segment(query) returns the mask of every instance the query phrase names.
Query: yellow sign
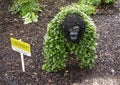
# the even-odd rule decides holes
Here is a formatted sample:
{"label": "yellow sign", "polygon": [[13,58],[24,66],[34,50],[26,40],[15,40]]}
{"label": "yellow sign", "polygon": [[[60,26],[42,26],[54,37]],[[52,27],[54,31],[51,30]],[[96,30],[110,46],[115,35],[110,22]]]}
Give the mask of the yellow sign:
{"label": "yellow sign", "polygon": [[25,42],[23,42],[14,38],[11,37],[10,41],[11,39],[11,43],[12,49],[18,52],[22,53],[26,55],[31,56],[31,53],[30,44],[29,44]]}

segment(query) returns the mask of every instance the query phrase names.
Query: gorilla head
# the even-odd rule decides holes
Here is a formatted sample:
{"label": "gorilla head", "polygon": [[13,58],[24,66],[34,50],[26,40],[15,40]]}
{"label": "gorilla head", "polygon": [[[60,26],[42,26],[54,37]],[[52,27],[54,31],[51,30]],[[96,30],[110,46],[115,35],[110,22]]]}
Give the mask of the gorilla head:
{"label": "gorilla head", "polygon": [[85,31],[86,25],[84,21],[83,22],[82,18],[79,17],[81,16],[79,16],[75,13],[73,13],[67,16],[62,24],[62,30],[64,37],[68,40],[72,42],[79,42],[79,41],[82,37]]}

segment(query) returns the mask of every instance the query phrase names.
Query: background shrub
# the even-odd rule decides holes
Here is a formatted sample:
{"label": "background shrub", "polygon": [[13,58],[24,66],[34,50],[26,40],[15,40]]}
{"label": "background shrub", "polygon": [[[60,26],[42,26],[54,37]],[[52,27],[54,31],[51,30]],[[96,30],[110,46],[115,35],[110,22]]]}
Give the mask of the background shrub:
{"label": "background shrub", "polygon": [[[97,36],[96,32],[96,28],[93,22],[90,17],[89,17],[83,12],[78,8],[80,8],[79,5],[75,4],[68,6],[61,9],[61,10],[48,25],[47,30],[47,32],[44,38],[44,45],[43,49],[44,59],[44,64],[41,68],[49,72],[56,72],[66,67],[67,57],[68,51],[72,52],[71,53],[71,54],[75,54],[78,60],[79,59],[81,61],[79,65],[82,69],[83,67],[92,68],[94,63],[94,59],[97,57],[96,52],[96,46],[97,46],[96,42]],[[86,25],[86,30],[84,36],[84,38],[79,42],[81,43],[77,44],[67,41],[62,34],[61,25],[63,22],[66,16],[67,16],[72,13],[75,13],[82,17],[84,21],[85,21],[87,26]]]}
{"label": "background shrub", "polygon": [[79,0],[77,4],[78,4],[80,8],[79,9],[89,15],[94,14],[95,14],[96,10],[97,7],[100,6],[105,6],[110,4],[110,5],[115,3],[117,1],[115,0]]}
{"label": "background shrub", "polygon": [[98,6],[101,2],[101,0],[79,0],[79,2],[77,3],[82,4],[91,5]]}
{"label": "background shrub", "polygon": [[109,4],[113,4],[117,1],[115,0],[101,0],[101,5]]}
{"label": "background shrub", "polygon": [[95,6],[108,4],[113,4],[117,1],[115,0],[79,0],[78,4],[79,3],[80,4],[93,5]]}
{"label": "background shrub", "polygon": [[33,22],[37,22],[38,20],[38,16],[36,14],[37,11],[41,11],[40,6],[40,4],[36,1],[38,0],[14,0],[14,3],[11,8],[11,11],[16,14],[17,13],[19,13],[22,17],[24,21],[24,24],[27,24]]}
{"label": "background shrub", "polygon": [[[94,6],[88,4],[78,3],[73,3],[72,5],[73,6],[77,8],[79,9],[77,10],[80,10],[86,14],[89,15],[94,14],[96,9]],[[64,10],[66,7],[62,7],[61,10]],[[68,8],[71,7],[71,5],[69,5],[68,7],[67,5]]]}

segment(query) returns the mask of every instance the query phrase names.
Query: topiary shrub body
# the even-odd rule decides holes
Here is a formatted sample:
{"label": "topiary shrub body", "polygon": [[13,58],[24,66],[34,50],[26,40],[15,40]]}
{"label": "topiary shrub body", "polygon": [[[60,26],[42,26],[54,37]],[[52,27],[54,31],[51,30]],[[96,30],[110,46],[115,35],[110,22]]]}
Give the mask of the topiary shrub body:
{"label": "topiary shrub body", "polygon": [[[95,58],[97,57],[96,52],[96,46],[97,46],[96,42],[97,36],[96,32],[96,28],[93,22],[90,17],[88,17],[85,13],[80,10],[78,6],[71,5],[66,7],[65,7],[61,9],[61,10],[48,25],[47,30],[47,32],[44,38],[44,45],[43,49],[44,59],[44,66],[43,64],[42,69],[47,71],[50,72],[56,72],[65,68],[66,67],[66,63],[68,59],[67,58],[68,50],[71,54],[75,54],[78,60],[80,60],[80,62],[79,66],[82,68],[86,67],[91,69],[93,66]],[[70,13],[75,13],[82,17],[86,24],[86,30],[84,34],[83,39],[77,44],[67,41],[64,37],[62,33],[61,26],[66,16],[67,17]]]}

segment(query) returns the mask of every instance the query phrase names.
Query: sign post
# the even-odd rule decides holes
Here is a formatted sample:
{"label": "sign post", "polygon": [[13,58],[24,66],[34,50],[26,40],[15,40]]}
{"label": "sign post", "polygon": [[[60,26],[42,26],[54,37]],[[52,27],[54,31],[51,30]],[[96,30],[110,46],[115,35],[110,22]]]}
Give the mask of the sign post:
{"label": "sign post", "polygon": [[21,57],[22,67],[23,72],[25,72],[25,70],[24,59],[23,53],[20,53]]}
{"label": "sign post", "polygon": [[10,39],[11,41],[11,45],[13,50],[19,52],[21,56],[22,69],[24,73],[25,71],[24,59],[24,55],[31,56],[31,53],[30,44],[29,44],[25,42],[20,41],[22,40],[18,40],[16,39],[11,37]]}

